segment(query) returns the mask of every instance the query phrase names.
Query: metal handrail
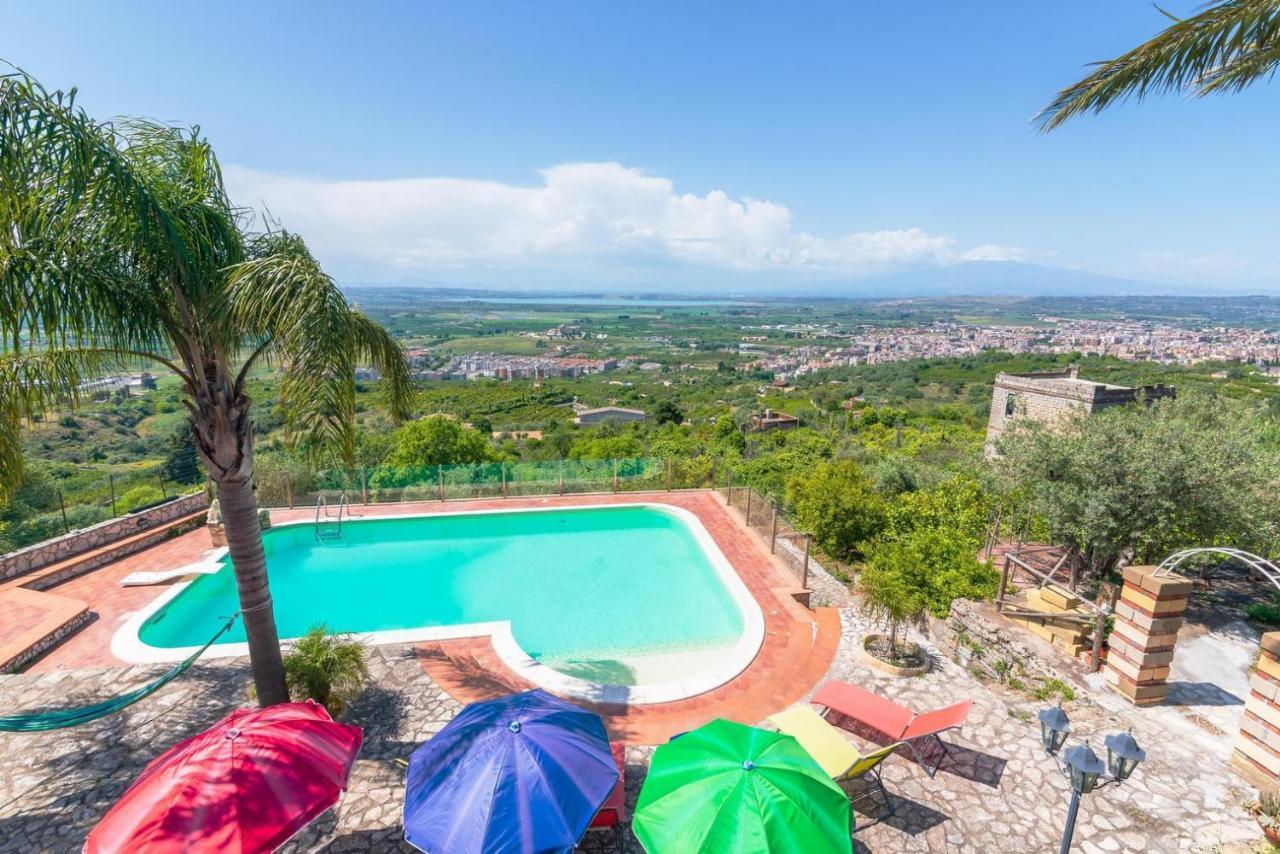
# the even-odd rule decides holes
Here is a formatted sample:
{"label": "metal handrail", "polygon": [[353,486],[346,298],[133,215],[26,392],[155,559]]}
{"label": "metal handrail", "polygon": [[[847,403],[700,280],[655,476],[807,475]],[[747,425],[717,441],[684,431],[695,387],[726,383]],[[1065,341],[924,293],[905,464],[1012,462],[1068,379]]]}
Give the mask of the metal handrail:
{"label": "metal handrail", "polygon": [[1166,576],[1172,574],[1185,560],[1199,554],[1213,553],[1220,554],[1241,562],[1255,570],[1280,590],[1280,568],[1270,560],[1243,550],[1230,547],[1198,547],[1183,550],[1172,554],[1159,564],[1154,574],[1158,576]]}
{"label": "metal handrail", "polygon": [[[322,522],[322,512],[325,520],[335,518],[329,513],[327,501],[324,495],[320,494],[317,499],[314,533],[317,541],[324,541],[326,537],[321,528]],[[343,515],[347,502],[345,490],[340,497],[334,531],[331,537],[341,537],[341,528]]]}

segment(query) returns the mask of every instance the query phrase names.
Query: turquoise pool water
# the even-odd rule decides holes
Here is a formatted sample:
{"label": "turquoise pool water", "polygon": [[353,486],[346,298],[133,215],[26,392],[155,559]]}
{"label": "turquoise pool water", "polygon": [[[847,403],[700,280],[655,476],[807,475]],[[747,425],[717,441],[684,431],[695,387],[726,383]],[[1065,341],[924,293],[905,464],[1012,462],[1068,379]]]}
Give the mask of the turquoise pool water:
{"label": "turquoise pool water", "polygon": [[[319,542],[310,523],[267,530],[264,539],[280,637],[297,637],[319,622],[339,631],[363,633],[510,620],[515,641],[534,659],[569,670],[581,663],[588,670],[621,656],[686,650],[732,643],[743,633],[743,616],[688,525],[678,516],[650,506],[612,507],[343,521],[343,540]],[[229,561],[219,572],[199,577],[145,621],[138,635],[144,644],[164,649],[202,645],[238,603]],[[239,622],[219,643],[244,642]]]}

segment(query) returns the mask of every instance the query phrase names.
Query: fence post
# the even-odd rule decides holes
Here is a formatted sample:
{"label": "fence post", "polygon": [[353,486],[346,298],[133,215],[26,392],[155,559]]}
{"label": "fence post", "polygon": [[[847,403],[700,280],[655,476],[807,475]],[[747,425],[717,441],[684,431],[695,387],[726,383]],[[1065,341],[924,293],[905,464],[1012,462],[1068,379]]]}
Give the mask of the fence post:
{"label": "fence post", "polygon": [[114,487],[114,475],[109,472],[109,487],[111,506],[111,513],[113,517],[116,515],[116,499]]}
{"label": "fence post", "polygon": [[367,506],[369,502],[367,483],[367,472],[365,467],[361,466],[360,471],[360,480],[362,499],[362,503]]}
{"label": "fence post", "polygon": [[754,490],[750,486],[747,490],[747,500],[745,514],[746,521],[749,527],[751,525],[751,521],[752,499]]}
{"label": "fence post", "polygon": [[733,485],[733,470],[730,468],[727,475],[726,498],[727,504],[732,505]]}
{"label": "fence post", "polygon": [[807,589],[807,581],[809,570],[809,562],[811,535],[806,534],[805,541],[803,561],[803,566],[801,584],[802,588]]}
{"label": "fence post", "polygon": [[1006,553],[1003,563],[1002,574],[998,592],[995,604],[996,610],[998,612],[1003,611],[1004,599],[1008,584],[1010,572],[1010,559]]}
{"label": "fence post", "polygon": [[666,461],[666,491],[671,491],[672,488],[673,462],[669,457]]}
{"label": "fence post", "polygon": [[776,505],[774,505],[773,510],[771,528],[771,553],[776,553],[776,546],[778,522],[778,510]]}
{"label": "fence post", "polygon": [[507,496],[507,485],[506,462],[504,461],[500,464],[501,476],[501,496],[506,499]]}
{"label": "fence post", "polygon": [[163,498],[167,498],[167,491],[165,487],[165,482],[163,476],[157,473],[157,478],[162,496]]}
{"label": "fence post", "polygon": [[290,475],[286,473],[285,490],[286,488],[286,500],[287,506],[292,510],[294,506],[294,501],[292,487],[292,480]]}
{"label": "fence post", "polygon": [[611,460],[612,468],[612,490],[615,495],[618,491],[618,472],[617,459],[615,458]]}
{"label": "fence post", "polygon": [[440,501],[445,501],[445,496],[443,474],[443,469],[439,466],[437,467],[438,481],[438,493]]}
{"label": "fence post", "polygon": [[70,533],[63,493],[59,488],[58,493],[62,519],[64,524],[64,533]]}
{"label": "fence post", "polygon": [[713,491],[717,485],[717,480],[716,476],[717,472],[717,460],[713,457],[711,461],[710,472],[710,484]]}
{"label": "fence post", "polygon": [[558,494],[562,496],[564,492],[563,463],[563,459],[558,459]]}
{"label": "fence post", "polygon": [[1090,664],[1090,672],[1097,673],[1102,669],[1103,664],[1101,660],[1101,656],[1104,636],[1106,615],[1099,610],[1095,617],[1094,626],[1094,632],[1092,652]]}

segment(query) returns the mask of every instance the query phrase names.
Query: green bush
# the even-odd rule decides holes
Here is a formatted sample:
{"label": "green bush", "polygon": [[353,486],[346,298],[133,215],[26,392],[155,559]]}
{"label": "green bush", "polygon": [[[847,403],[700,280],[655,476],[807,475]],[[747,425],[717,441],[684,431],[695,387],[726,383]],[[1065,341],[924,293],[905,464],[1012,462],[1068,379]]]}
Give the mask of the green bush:
{"label": "green bush", "polygon": [[0,552],[9,551],[63,535],[67,531],[85,528],[109,518],[110,514],[106,509],[93,505],[74,505],[67,508],[65,526],[62,512],[58,510],[41,513],[16,522],[6,523],[0,530]]}
{"label": "green bush", "polygon": [[808,473],[794,476],[787,481],[787,504],[793,508],[798,525],[811,533],[824,552],[840,560],[848,560],[860,553],[862,544],[877,535],[885,524],[885,503],[875,491],[870,481],[855,461],[848,459],[838,459],[820,463]]}
{"label": "green bush", "polygon": [[1248,618],[1267,625],[1280,625],[1280,594],[1276,594],[1270,603],[1252,603],[1246,606],[1245,611]]}
{"label": "green bush", "polygon": [[303,637],[298,639],[284,656],[286,682],[291,698],[295,701],[313,700],[324,706],[335,720],[361,692],[368,678],[363,645],[349,635],[332,633],[325,625],[311,627]]}
{"label": "green bush", "polygon": [[902,536],[877,540],[867,548],[867,571],[892,574],[897,577],[893,587],[910,593],[913,608],[916,596],[923,603],[922,607],[940,619],[946,617],[955,598],[988,599],[994,596],[998,587],[999,574],[988,564],[977,559],[975,546],[970,538],[949,530],[937,528],[918,528]]}
{"label": "green bush", "polygon": [[166,496],[158,487],[149,485],[141,485],[130,489],[121,495],[118,501],[118,506],[129,512],[162,501]]}

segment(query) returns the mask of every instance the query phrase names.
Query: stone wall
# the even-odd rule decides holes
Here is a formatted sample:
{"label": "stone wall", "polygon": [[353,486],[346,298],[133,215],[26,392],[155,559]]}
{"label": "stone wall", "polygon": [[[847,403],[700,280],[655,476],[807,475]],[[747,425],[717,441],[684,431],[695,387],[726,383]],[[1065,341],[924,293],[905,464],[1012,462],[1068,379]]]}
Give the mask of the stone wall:
{"label": "stone wall", "polygon": [[207,494],[202,491],[178,498],[156,507],[106,521],[0,556],[0,581],[5,581],[114,543],[207,508],[209,503]]}
{"label": "stone wall", "polygon": [[87,607],[73,618],[7,660],[0,661],[0,674],[17,673],[27,664],[41,657],[46,652],[60,644],[63,640],[77,632],[93,619],[93,614]]}
{"label": "stone wall", "polygon": [[970,670],[976,669],[986,676],[1003,680],[1009,675],[1023,675],[1041,679],[1065,679],[1062,657],[1047,643],[1026,633],[1023,629],[997,613],[991,603],[968,600],[954,600],[946,620],[933,620],[930,633],[939,650]]}

